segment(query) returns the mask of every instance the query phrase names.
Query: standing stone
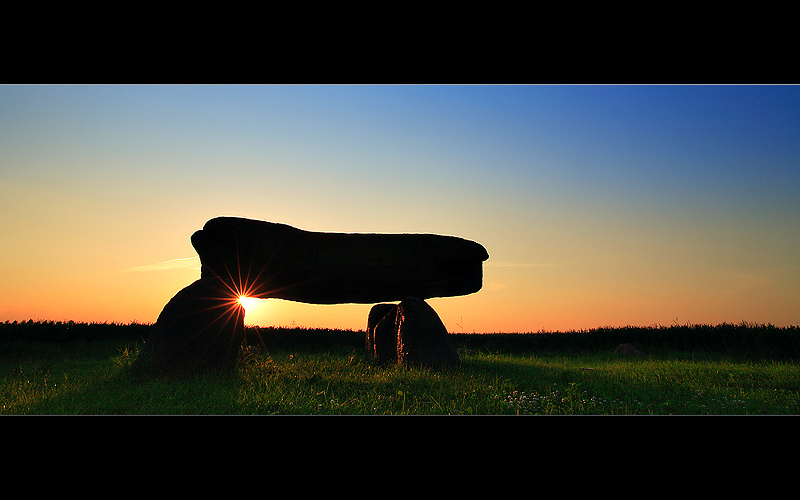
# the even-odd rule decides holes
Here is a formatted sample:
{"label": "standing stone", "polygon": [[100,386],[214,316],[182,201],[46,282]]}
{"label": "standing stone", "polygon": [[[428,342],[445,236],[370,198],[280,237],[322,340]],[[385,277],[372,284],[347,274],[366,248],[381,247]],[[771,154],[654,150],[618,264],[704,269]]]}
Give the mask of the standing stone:
{"label": "standing stone", "polygon": [[437,368],[452,366],[456,366],[460,363],[457,352],[450,339],[445,326],[434,309],[423,300],[415,297],[405,297],[398,306],[397,317],[397,358],[399,363],[408,366],[415,366]]}
{"label": "standing stone", "polygon": [[624,343],[619,345],[615,348],[614,354],[620,356],[626,356],[641,357],[645,355],[633,345],[628,343]]}
{"label": "standing stone", "polygon": [[398,306],[395,304],[377,304],[371,308],[368,318],[366,345],[368,359],[372,359],[381,364],[397,362],[397,316]]}
{"label": "standing stone", "polygon": [[210,371],[231,371],[244,339],[244,309],[237,301],[238,297],[221,281],[215,278],[201,278],[178,292],[164,307],[137,361],[141,365],[159,375],[189,375]]}

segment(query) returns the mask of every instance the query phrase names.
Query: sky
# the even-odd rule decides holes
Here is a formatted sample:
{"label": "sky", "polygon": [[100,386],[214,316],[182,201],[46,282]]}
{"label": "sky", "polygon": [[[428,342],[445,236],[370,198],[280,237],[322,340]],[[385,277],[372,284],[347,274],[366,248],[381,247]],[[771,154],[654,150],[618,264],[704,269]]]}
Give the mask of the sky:
{"label": "sky", "polygon": [[[210,218],[226,215],[278,222],[313,231],[446,234],[480,242],[488,251],[482,290],[467,296],[429,299],[450,332],[523,332],[579,330],[603,326],[741,323],[800,324],[800,86],[668,85],[4,85],[0,91],[0,321],[36,320],[153,323],[170,297],[199,277],[199,261],[189,239]],[[265,298],[246,310],[246,324],[364,330],[371,304],[312,305]]]}

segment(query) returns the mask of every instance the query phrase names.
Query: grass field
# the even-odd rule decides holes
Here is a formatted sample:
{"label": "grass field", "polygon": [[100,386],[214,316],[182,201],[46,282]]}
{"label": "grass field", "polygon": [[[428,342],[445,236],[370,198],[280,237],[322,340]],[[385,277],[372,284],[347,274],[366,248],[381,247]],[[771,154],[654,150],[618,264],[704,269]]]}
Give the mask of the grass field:
{"label": "grass field", "polygon": [[[655,415],[800,414],[800,328],[745,324],[696,325],[638,328],[600,328],[586,331],[507,334],[452,334],[462,361],[460,368],[438,371],[374,365],[364,357],[364,332],[352,331],[269,328],[248,328],[248,339],[253,347],[242,353],[235,372],[169,380],[140,376],[131,366],[151,325],[87,324],[55,322],[0,323],[0,414],[290,414],[381,415],[416,414],[497,415]],[[629,341],[647,354],[639,359],[614,356],[614,346]]]}

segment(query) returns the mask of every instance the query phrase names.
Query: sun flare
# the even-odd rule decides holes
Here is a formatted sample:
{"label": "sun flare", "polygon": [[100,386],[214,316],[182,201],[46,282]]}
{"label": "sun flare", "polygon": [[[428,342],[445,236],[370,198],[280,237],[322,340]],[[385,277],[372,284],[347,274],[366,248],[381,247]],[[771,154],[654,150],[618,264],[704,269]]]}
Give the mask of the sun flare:
{"label": "sun flare", "polygon": [[258,299],[241,295],[237,300],[240,305],[245,308],[245,312],[252,311],[256,306],[258,302]]}

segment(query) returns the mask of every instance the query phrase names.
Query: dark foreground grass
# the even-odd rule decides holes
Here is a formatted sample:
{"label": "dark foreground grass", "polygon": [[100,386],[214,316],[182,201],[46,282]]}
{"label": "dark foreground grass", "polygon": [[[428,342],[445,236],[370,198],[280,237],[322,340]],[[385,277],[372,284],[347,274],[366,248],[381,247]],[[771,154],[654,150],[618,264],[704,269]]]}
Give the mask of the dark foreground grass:
{"label": "dark foreground grass", "polygon": [[[461,367],[444,371],[375,366],[363,356],[363,332],[290,329],[249,329],[249,339],[254,348],[242,353],[235,372],[180,379],[159,379],[138,375],[131,365],[147,332],[146,325],[107,327],[105,337],[88,333],[92,325],[70,325],[73,332],[83,329],[84,335],[47,337],[47,325],[38,324],[39,337],[22,338],[19,325],[6,325],[0,337],[0,414],[299,414],[386,415],[411,414],[506,415],[795,414],[800,413],[800,370],[787,352],[771,357],[764,353],[775,348],[759,340],[765,351],[748,356],[731,346],[730,353],[720,352],[715,343],[710,349],[676,349],[672,342],[656,341],[657,331],[639,332],[650,336],[651,344],[638,343],[649,354],[643,358],[618,358],[612,352],[620,329],[583,334],[600,336],[580,342],[575,337],[561,348],[554,338],[518,336],[500,345],[501,335],[453,335],[461,350]],[[741,325],[758,337],[763,333],[754,325]],[[749,345],[742,330],[739,346]]]}

